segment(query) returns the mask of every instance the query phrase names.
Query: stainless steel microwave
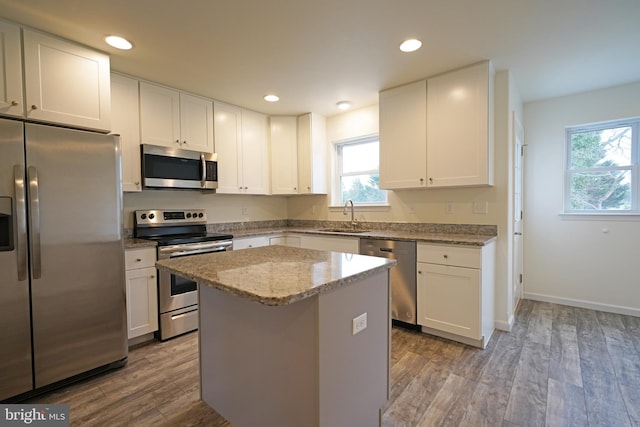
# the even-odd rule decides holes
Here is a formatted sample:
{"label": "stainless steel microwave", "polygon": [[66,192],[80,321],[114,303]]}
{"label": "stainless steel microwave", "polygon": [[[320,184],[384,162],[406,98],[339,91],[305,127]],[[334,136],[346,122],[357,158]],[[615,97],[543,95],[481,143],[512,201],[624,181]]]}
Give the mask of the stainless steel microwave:
{"label": "stainless steel microwave", "polygon": [[218,186],[217,154],[205,153],[174,148],[141,144],[141,171],[143,188],[152,189],[186,189],[215,190]]}

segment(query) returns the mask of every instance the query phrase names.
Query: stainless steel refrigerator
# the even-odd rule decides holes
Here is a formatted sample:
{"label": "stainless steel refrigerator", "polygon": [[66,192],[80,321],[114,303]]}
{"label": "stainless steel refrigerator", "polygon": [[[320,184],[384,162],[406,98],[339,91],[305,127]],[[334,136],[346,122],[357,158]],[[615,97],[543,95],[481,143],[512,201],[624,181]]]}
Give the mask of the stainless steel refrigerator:
{"label": "stainless steel refrigerator", "polygon": [[59,384],[64,380],[126,363],[127,349],[123,248],[122,243],[122,196],[120,184],[119,147],[117,137],[89,132],[0,119],[0,402],[30,395]]}

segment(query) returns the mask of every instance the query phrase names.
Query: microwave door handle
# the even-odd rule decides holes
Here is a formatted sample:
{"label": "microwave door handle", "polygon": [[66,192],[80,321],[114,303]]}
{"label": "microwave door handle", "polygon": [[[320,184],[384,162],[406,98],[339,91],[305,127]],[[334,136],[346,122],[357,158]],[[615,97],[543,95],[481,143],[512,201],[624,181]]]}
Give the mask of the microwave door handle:
{"label": "microwave door handle", "polygon": [[24,169],[22,165],[14,165],[14,183],[16,206],[17,250],[17,272],[19,281],[23,281],[27,279],[27,238],[26,199]]}
{"label": "microwave door handle", "polygon": [[29,206],[31,221],[32,262],[33,278],[37,279],[41,278],[41,262],[40,231],[39,189],[39,185],[37,169],[33,166],[29,166],[27,172],[29,183]]}
{"label": "microwave door handle", "polygon": [[202,173],[201,174],[201,184],[202,188],[205,188],[206,184],[206,177],[207,179],[206,172],[206,162],[205,158],[204,153],[201,153],[200,156]]}

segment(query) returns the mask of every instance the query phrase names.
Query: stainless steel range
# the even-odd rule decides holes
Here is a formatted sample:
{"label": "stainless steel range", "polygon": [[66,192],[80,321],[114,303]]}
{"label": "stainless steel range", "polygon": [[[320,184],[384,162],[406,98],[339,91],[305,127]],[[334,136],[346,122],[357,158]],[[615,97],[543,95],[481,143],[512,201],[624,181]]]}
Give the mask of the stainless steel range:
{"label": "stainless steel range", "polygon": [[[205,209],[191,209],[189,210],[139,210],[134,212],[134,236],[138,238],[153,240],[157,242],[158,246],[157,251],[158,259],[163,259],[215,252],[227,251],[232,249],[232,235],[224,234],[207,233],[206,228],[207,219]],[[158,281],[159,329],[156,337],[163,341],[181,334],[198,329],[198,305],[197,284],[191,280],[165,272],[159,272]]]}

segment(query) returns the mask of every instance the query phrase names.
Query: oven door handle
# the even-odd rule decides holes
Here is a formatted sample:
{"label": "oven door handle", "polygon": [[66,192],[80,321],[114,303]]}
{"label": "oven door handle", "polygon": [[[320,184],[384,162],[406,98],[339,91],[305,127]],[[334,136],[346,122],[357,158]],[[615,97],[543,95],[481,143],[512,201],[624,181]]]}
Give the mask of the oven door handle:
{"label": "oven door handle", "polygon": [[192,255],[204,253],[217,252],[226,251],[232,247],[232,241],[226,241],[222,243],[219,242],[214,244],[189,244],[188,247],[182,247],[170,246],[159,249],[159,254],[172,257],[179,256]]}

